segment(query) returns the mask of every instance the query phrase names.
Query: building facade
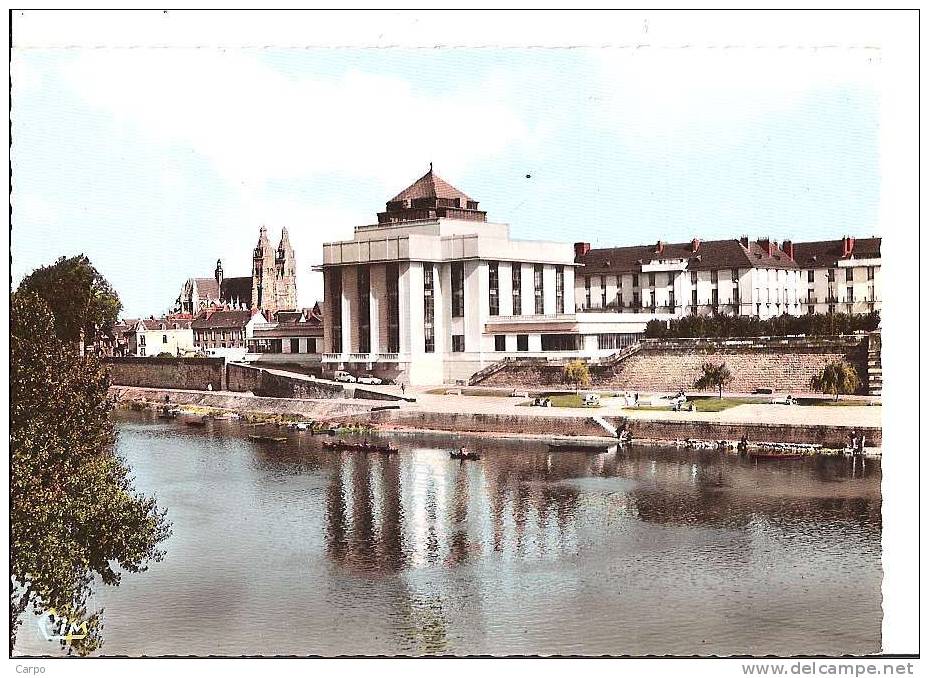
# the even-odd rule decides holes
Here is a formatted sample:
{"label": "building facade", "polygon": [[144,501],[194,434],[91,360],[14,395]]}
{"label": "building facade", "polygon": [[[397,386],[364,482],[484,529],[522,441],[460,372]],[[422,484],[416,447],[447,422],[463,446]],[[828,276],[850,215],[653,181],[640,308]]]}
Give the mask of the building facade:
{"label": "building facade", "polygon": [[805,293],[802,303],[806,313],[867,313],[881,310],[881,238],[874,237],[857,239],[849,235],[840,239],[799,243],[794,244],[794,254],[798,265],[802,270],[803,289]]}
{"label": "building facade", "polygon": [[464,380],[486,364],[510,353],[539,351],[571,341],[563,325],[574,312],[574,254],[571,244],[510,239],[508,225],[489,222],[477,202],[430,171],[390,201],[376,224],[356,227],[353,241],[324,243],[322,271],[324,278],[324,363],[332,369],[367,371],[409,383],[434,384]]}
{"label": "building facade", "polygon": [[[709,315],[722,313],[767,318],[783,314],[799,315],[805,311],[806,288],[799,267],[790,254],[771,239],[752,241],[745,237],[739,239],[708,241],[695,240],[676,244],[660,242],[654,245],[593,249],[586,243],[575,243],[576,261],[579,265],[575,293],[579,310],[592,312],[603,311],[623,313],[663,313],[678,317],[691,314]],[[783,248],[792,249],[791,243],[785,241]]]}
{"label": "building facade", "polygon": [[166,316],[158,319],[153,318],[130,321],[123,333],[126,340],[125,355],[137,357],[153,357],[163,353],[167,353],[173,356],[183,356],[193,353],[195,349],[191,325],[192,321],[189,317]]}
{"label": "building facade", "polygon": [[267,317],[272,317],[279,311],[293,310],[297,308],[296,267],[294,251],[290,243],[287,229],[283,227],[281,238],[277,247],[273,247],[268,239],[266,227],[261,225],[258,242],[252,253],[252,276],[225,277],[221,260],[217,260],[213,278],[189,278],[184,284],[175,305],[176,311],[197,316],[208,307],[220,307],[236,310],[258,309]]}
{"label": "building facade", "polygon": [[224,357],[231,359],[242,359],[247,352],[248,342],[251,338],[255,327],[267,324],[267,320],[261,312],[256,309],[248,310],[223,310],[205,309],[191,323],[194,347],[200,352],[211,356]]}
{"label": "building facade", "polygon": [[285,363],[319,367],[324,342],[323,313],[320,305],[316,304],[311,308],[293,312],[283,312],[278,314],[277,321],[262,325],[255,325],[251,337],[248,341],[249,354],[247,358],[250,362]]}

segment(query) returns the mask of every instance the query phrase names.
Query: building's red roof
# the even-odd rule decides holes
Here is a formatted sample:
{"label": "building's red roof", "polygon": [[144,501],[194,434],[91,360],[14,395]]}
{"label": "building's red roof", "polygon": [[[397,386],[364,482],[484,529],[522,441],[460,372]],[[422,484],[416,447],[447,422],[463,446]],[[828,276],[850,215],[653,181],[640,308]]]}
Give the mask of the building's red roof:
{"label": "building's red roof", "polygon": [[436,198],[461,199],[463,208],[472,199],[437,175],[431,169],[426,174],[393,198],[391,202],[420,198]]}
{"label": "building's red roof", "polygon": [[253,313],[249,310],[220,310],[216,311],[202,311],[192,323],[192,329],[227,329],[231,328],[236,329],[243,328],[251,320]]}
{"label": "building's red roof", "polygon": [[221,289],[215,278],[194,278],[200,299],[222,300],[228,303],[235,301],[251,306],[252,288],[252,276],[223,278]]}
{"label": "building's red roof", "polygon": [[844,238],[833,240],[795,243],[795,259],[800,267],[811,268],[835,266],[840,259],[880,258],[881,237],[872,237],[870,238],[852,238],[850,254],[843,256],[846,243]]}

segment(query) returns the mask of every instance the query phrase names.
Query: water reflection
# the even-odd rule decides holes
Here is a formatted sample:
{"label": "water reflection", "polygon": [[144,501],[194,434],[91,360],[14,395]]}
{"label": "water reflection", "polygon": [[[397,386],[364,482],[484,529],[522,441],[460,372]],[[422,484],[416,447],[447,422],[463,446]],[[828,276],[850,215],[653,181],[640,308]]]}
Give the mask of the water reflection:
{"label": "water reflection", "polygon": [[[545,444],[496,439],[468,439],[465,445],[481,449],[481,460],[452,461],[447,453],[463,444],[453,436],[392,436],[400,452],[394,456],[325,450],[323,438],[215,421],[200,429],[121,414],[120,450],[128,459],[143,491],[157,493],[175,525],[166,560],[119,588],[100,591],[107,609],[106,652],[117,654],[640,654],[870,653],[880,649],[881,598],[880,537],[880,461],[825,458],[757,462],[724,453],[640,447],[603,454],[550,450]],[[252,440],[255,433],[287,438],[281,442]],[[136,631],[140,618],[149,630],[142,638]]]}

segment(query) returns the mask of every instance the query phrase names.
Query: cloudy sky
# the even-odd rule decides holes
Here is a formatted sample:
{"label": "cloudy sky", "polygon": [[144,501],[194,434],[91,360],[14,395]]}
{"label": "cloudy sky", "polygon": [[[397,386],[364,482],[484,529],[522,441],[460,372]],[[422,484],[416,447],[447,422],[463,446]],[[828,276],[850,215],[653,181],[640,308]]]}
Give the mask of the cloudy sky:
{"label": "cloudy sky", "polygon": [[169,308],[187,276],[210,276],[219,257],[228,275],[250,275],[250,254],[262,223],[275,239],[286,225],[297,253],[300,301],[307,306],[320,295],[321,281],[309,268],[320,261],[322,241],[350,238],[353,225],[372,223],[386,201],[434,165],[439,174],[480,202],[492,220],[510,223],[513,237],[613,245],[747,235],[807,239],[879,234],[880,50],[864,47],[838,50],[775,46],[656,46],[621,44],[607,48],[400,48],[240,46],[163,47],[115,45],[70,47],[35,40],[12,49],[13,280],[61,255],[85,252],[121,294],[127,315],[157,314]]}

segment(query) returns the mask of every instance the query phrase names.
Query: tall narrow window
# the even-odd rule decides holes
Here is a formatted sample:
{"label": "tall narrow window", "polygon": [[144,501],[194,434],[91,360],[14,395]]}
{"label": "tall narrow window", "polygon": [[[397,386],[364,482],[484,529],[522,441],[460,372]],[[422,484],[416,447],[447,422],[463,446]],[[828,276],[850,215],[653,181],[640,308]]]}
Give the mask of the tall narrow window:
{"label": "tall narrow window", "polygon": [[424,264],[424,351],[432,354],[435,350],[434,303],[434,266],[431,262]]}
{"label": "tall narrow window", "polygon": [[697,284],[697,272],[698,271],[695,270],[691,271],[691,284]]}
{"label": "tall narrow window", "polygon": [[590,276],[585,276],[584,280],[585,286],[585,309],[591,309],[591,280]]}
{"label": "tall narrow window", "polygon": [[489,291],[489,315],[494,316],[499,315],[499,285],[498,262],[492,261],[488,263]]}
{"label": "tall narrow window", "polygon": [[870,280],[874,280],[875,276],[875,268],[874,266],[871,266],[867,267],[867,279]]}
{"label": "tall narrow window", "polygon": [[849,267],[850,268],[846,268],[846,282],[853,282],[854,278],[853,277],[853,268]]}
{"label": "tall narrow window", "polygon": [[808,270],[807,273],[807,279],[809,283],[813,283],[814,281],[815,270]]}
{"label": "tall narrow window", "polygon": [[543,267],[540,263],[534,266],[534,284],[535,306],[534,313],[540,315],[544,313],[544,290]]}
{"label": "tall narrow window", "polygon": [[651,272],[648,275],[648,280],[649,286],[654,287],[655,285],[655,273]]}
{"label": "tall narrow window", "polygon": [[555,268],[556,273],[555,284],[556,310],[555,308],[556,313],[564,313],[564,267],[559,265]]}
{"label": "tall narrow window", "polygon": [[607,306],[607,280],[606,276],[601,276],[601,308],[605,309]]}
{"label": "tall narrow window", "polygon": [[452,335],[452,352],[464,352],[465,348],[464,335]]}
{"label": "tall narrow window", "polygon": [[633,274],[632,277],[632,284],[633,288],[638,288],[639,286],[639,275],[637,274]]}
{"label": "tall narrow window", "polygon": [[328,298],[327,302],[331,311],[332,326],[331,329],[331,343],[330,350],[335,353],[341,353],[342,349],[342,270],[338,267],[330,268],[327,276],[329,284],[326,289]]}
{"label": "tall narrow window", "polygon": [[520,263],[514,262],[512,265],[511,281],[512,279],[512,314],[515,316],[521,315],[521,301],[522,297],[521,286],[521,272],[522,268]]}
{"label": "tall narrow window", "polygon": [[718,270],[711,270],[711,283],[718,283]]}
{"label": "tall narrow window", "polygon": [[452,317],[463,317],[464,313],[464,303],[465,299],[464,290],[464,275],[462,262],[452,262],[451,267],[452,307]]}
{"label": "tall narrow window", "polygon": [[388,339],[387,352],[392,353],[398,353],[400,344],[399,311],[399,266],[395,263],[387,263],[386,268],[387,307],[388,325]]}
{"label": "tall narrow window", "polygon": [[357,270],[357,286],[358,326],[359,330],[358,351],[361,353],[369,353],[371,345],[370,304],[370,272],[368,266],[360,266]]}

